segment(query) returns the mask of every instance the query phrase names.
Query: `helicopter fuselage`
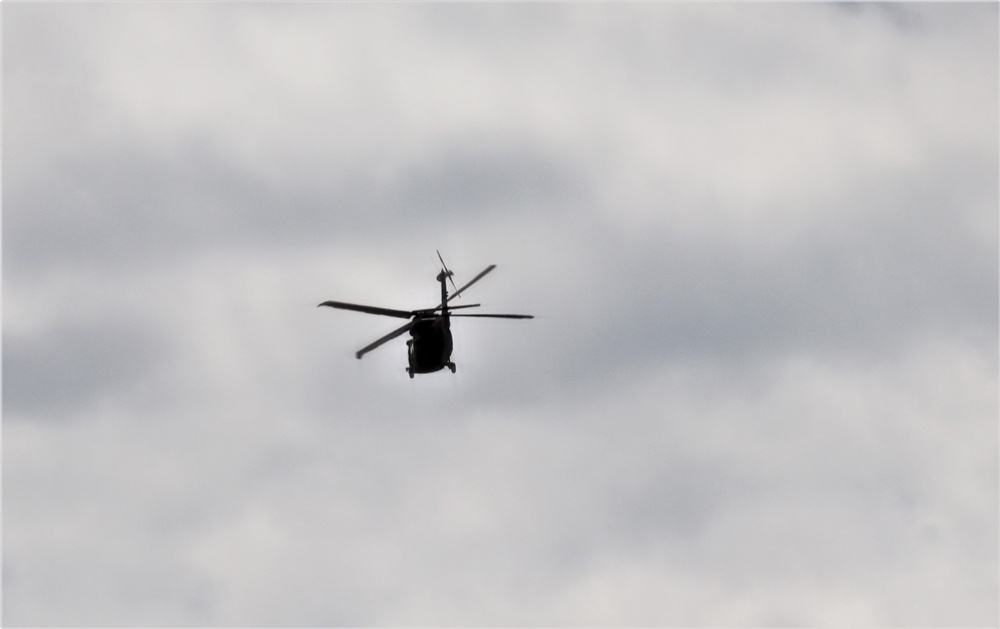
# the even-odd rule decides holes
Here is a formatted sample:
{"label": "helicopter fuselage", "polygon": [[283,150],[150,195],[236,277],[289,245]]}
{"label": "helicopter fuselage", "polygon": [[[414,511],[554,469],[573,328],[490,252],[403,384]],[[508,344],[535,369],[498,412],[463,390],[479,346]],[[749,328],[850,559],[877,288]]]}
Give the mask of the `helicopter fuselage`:
{"label": "helicopter fuselage", "polygon": [[407,341],[409,367],[407,371],[411,378],[417,373],[432,373],[447,367],[454,373],[455,365],[450,361],[453,348],[453,341],[450,329],[450,318],[446,314],[417,320],[409,331],[411,339]]}

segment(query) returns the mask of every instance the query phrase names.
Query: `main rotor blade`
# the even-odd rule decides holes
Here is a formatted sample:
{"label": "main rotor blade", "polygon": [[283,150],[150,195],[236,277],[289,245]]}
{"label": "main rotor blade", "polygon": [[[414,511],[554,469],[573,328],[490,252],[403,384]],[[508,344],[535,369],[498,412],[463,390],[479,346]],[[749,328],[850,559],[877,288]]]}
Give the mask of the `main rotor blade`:
{"label": "main rotor blade", "polygon": [[416,321],[411,321],[377,340],[367,346],[356,352],[356,358],[361,359],[363,355],[373,350],[387,342],[401,335],[411,329],[415,325]]}
{"label": "main rotor blade", "polygon": [[[432,308],[422,310],[414,311],[416,315],[432,314],[442,310],[442,306],[437,306]],[[462,304],[464,305],[449,306],[449,312],[454,310],[461,309],[472,308],[481,306],[481,304]]]}
{"label": "main rotor blade", "polygon": [[334,301],[326,301],[317,306],[326,306],[339,309],[357,311],[370,314],[375,314],[409,319],[413,317],[415,313],[411,311],[406,311],[354,304]]}
{"label": "main rotor blade", "polygon": [[533,319],[534,315],[508,314],[454,314],[453,317],[468,317],[491,318],[518,319]]}
{"label": "main rotor blade", "polygon": [[470,281],[461,288],[455,291],[455,293],[448,297],[448,301],[450,301],[461,294],[464,290],[468,288],[494,269],[497,268],[495,264],[489,266],[484,270],[477,275]]}

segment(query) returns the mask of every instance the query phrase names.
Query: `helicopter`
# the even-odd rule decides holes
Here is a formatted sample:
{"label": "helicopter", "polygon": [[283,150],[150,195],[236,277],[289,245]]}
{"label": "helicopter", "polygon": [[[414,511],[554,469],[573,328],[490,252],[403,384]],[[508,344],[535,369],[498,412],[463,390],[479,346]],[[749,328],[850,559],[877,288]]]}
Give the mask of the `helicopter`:
{"label": "helicopter", "polygon": [[[452,373],[456,373],[456,365],[451,360],[453,341],[450,326],[452,317],[467,317],[517,319],[533,319],[533,315],[513,314],[478,314],[453,313],[454,310],[478,307],[482,304],[473,304],[449,306],[449,302],[458,297],[467,289],[496,268],[496,264],[491,264],[460,288],[456,288],[453,276],[438,250],[438,258],[441,263],[441,269],[436,278],[440,285],[441,304],[432,308],[408,311],[334,301],[326,301],[318,305],[340,309],[407,319],[410,321],[354,353],[359,360],[367,353],[409,331],[411,338],[407,341],[409,366],[406,371],[411,379],[417,374],[424,374],[439,371],[447,367]],[[454,293],[449,295],[447,285],[450,280]]]}

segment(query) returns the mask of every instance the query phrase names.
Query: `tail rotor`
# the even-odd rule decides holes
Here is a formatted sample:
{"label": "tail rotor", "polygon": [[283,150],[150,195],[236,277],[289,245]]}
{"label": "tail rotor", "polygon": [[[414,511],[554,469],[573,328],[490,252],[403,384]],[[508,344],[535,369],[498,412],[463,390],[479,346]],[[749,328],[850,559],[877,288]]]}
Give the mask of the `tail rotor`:
{"label": "tail rotor", "polygon": [[447,267],[439,251],[436,250],[437,255],[442,266],[442,272],[448,279],[451,283],[455,292],[452,296],[452,298],[457,296],[459,292],[455,283],[453,279],[453,273]]}

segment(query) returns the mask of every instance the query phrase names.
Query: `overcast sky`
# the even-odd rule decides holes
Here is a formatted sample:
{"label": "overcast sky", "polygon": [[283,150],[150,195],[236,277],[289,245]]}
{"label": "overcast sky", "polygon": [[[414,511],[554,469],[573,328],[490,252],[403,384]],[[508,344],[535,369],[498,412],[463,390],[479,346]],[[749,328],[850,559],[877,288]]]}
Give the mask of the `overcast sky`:
{"label": "overcast sky", "polygon": [[[3,26],[3,625],[20,625],[998,625],[998,4],[791,5],[613,4],[5,4]],[[455,320],[456,371],[408,378],[402,337],[357,361],[352,353],[400,324],[399,320],[315,307],[331,299],[407,309],[432,306],[437,296],[438,248],[461,284],[491,263],[499,267],[461,299],[493,311],[534,313],[534,321]]]}

